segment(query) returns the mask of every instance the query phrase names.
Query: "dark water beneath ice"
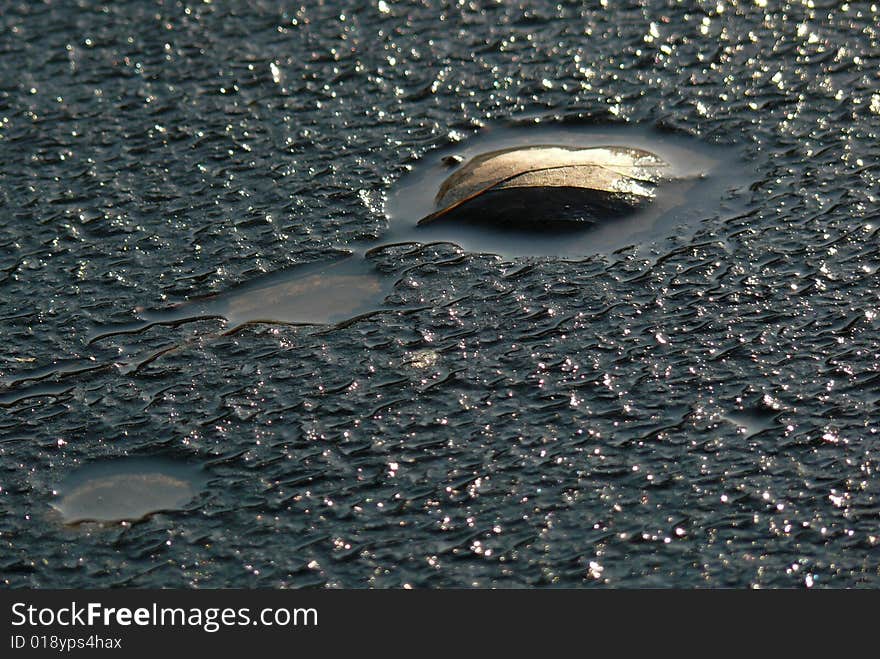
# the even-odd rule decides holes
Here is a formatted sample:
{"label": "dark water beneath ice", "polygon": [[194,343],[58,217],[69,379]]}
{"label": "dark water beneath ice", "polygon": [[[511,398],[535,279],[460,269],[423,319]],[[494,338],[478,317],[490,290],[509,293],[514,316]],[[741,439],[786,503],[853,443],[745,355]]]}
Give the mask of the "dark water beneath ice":
{"label": "dark water beneath ice", "polygon": [[[173,587],[880,586],[878,571],[878,266],[880,124],[878,8],[867,5],[616,3],[606,8],[563,4],[305,6],[290,10],[267,5],[9,2],[0,16],[0,452],[0,582],[6,587]],[[646,213],[566,237],[415,227],[448,171],[440,159],[530,141],[586,144],[617,142],[653,150],[703,177],[666,188]],[[56,506],[81,476],[97,495],[121,485],[102,466],[160,459],[185,471],[140,483],[168,493],[137,522],[64,525]]]}

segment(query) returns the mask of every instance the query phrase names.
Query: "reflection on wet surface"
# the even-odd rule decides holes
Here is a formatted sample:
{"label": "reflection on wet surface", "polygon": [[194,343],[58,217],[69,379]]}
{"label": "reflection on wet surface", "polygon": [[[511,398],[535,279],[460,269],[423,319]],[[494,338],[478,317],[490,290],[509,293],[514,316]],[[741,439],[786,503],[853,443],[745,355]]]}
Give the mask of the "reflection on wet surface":
{"label": "reflection on wet surface", "polygon": [[91,464],[72,473],[59,488],[59,498],[52,502],[52,507],[60,513],[65,523],[95,522],[104,523],[138,520],[157,512],[178,510],[184,507],[196,496],[205,480],[205,475],[191,466],[160,458],[128,458],[109,462]]}
{"label": "reflection on wet surface", "polygon": [[[638,127],[594,127],[536,123],[524,126],[487,128],[474,138],[456,146],[427,154],[398,184],[387,206],[390,224],[387,240],[450,241],[472,251],[495,253],[506,257],[529,256],[584,256],[660,240],[675,234],[692,234],[701,221],[736,213],[743,202],[738,197],[749,181],[745,168],[734,150],[710,146],[693,139]],[[561,201],[576,210],[578,199],[562,189],[540,189],[534,195],[520,194],[510,211],[525,216],[523,222],[486,226],[450,221],[434,221],[414,228],[416,222],[436,211],[435,197],[471,163],[488,153],[550,144],[571,148],[616,147],[610,151],[642,150],[655,154],[669,164],[652,200],[624,215],[609,213],[608,221],[561,228],[561,223],[528,225],[529,205],[540,204],[542,195],[572,196]],[[492,193],[493,199],[484,199],[486,208],[505,203],[500,193]]]}
{"label": "reflection on wet surface", "polygon": [[100,329],[92,335],[91,342],[118,334],[138,332],[154,325],[175,325],[198,319],[219,317],[226,320],[229,332],[251,323],[271,323],[301,325],[324,325],[341,323],[382,309],[382,301],[393,286],[393,279],[381,275],[370,262],[356,254],[336,262],[312,264],[273,274],[246,283],[214,296],[195,300],[164,310],[146,311],[141,314],[142,321],[118,327]]}
{"label": "reflection on wet surface", "polygon": [[186,315],[191,309],[199,309],[199,315],[215,315],[224,317],[232,328],[255,322],[269,322],[295,324],[335,324],[379,309],[391,283],[358,255],[330,265],[318,264],[271,275],[239,286],[211,298],[180,307],[179,312]]}

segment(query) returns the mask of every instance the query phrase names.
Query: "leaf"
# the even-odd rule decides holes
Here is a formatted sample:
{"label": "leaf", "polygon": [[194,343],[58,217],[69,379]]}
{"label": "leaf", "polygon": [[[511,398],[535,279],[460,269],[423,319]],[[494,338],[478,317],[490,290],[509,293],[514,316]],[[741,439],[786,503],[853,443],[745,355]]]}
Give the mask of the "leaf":
{"label": "leaf", "polygon": [[[659,181],[669,165],[657,156],[647,151],[616,146],[577,148],[562,146],[544,145],[529,147],[518,147],[481,154],[469,161],[444,182],[436,198],[437,211],[420,220],[418,224],[426,224],[456,212],[466,211],[469,204],[486,194],[507,191],[513,194],[527,191],[550,195],[565,189],[568,193],[580,192],[594,204],[607,207],[618,206],[622,203],[633,208],[653,197],[653,184]],[[569,194],[564,197],[570,200],[573,195]]]}

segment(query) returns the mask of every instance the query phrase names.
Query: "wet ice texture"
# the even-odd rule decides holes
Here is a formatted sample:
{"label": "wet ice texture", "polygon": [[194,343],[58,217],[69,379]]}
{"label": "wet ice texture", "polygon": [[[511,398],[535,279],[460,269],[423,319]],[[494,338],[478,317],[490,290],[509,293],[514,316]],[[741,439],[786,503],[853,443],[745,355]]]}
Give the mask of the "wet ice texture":
{"label": "wet ice texture", "polygon": [[[284,14],[253,6],[238,16],[224,3],[177,5],[108,4],[104,10],[20,2],[5,7],[0,62],[0,312],[3,340],[0,439],[0,580],[8,586],[439,586],[598,585],[877,586],[878,468],[877,172],[879,100],[875,77],[879,17],[869,6],[740,5],[623,7],[499,5],[350,11],[327,5]],[[94,328],[132,321],[137,309],[158,309],[322,257],[338,242],[377,237],[386,227],[382,200],[410,164],[498,119],[555,116],[594,123],[636,122],[739,146],[754,172],[747,208],[738,217],[707,219],[694,238],[674,239],[639,256],[627,250],[604,258],[513,264],[443,246],[385,251],[380,265],[403,275],[386,302],[409,312],[383,314],[334,332],[261,325],[220,337],[218,320],[154,328],[85,345]],[[79,464],[125,453],[159,451],[209,464],[216,477],[193,514],[155,516],[130,528],[93,534],[45,523],[53,488]],[[753,410],[767,395],[780,406],[772,424]],[[185,334],[186,347],[150,360]]]}

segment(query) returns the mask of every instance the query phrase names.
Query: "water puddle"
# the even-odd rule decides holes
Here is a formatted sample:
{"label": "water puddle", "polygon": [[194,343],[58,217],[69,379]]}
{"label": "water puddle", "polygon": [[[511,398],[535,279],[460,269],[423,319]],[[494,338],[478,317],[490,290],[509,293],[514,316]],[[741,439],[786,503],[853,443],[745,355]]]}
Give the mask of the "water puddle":
{"label": "water puddle", "polygon": [[210,318],[223,318],[230,332],[248,324],[265,323],[300,325],[335,325],[383,310],[382,302],[393,286],[394,280],[379,273],[371,263],[359,255],[352,255],[332,263],[311,264],[271,274],[237,286],[217,295],[193,300],[167,309],[141,312],[139,321],[124,325],[98,329],[89,338],[90,343],[114,335],[140,332],[154,325],[178,325],[186,322]]}
{"label": "water puddle", "polygon": [[195,498],[207,481],[206,473],[193,465],[162,458],[125,458],[91,464],[81,468],[66,478],[57,490],[58,498],[51,505],[59,513],[66,524],[78,524],[84,522],[109,523],[140,520],[155,513],[182,509]]}
{"label": "water puddle", "polygon": [[[734,149],[707,145],[694,138],[645,128],[539,124],[525,126],[489,128],[468,142],[428,154],[418,166],[398,183],[386,205],[390,231],[382,238],[388,241],[452,242],[469,251],[494,253],[507,257],[534,256],[556,256],[573,257],[612,252],[628,246],[647,244],[672,236],[693,235],[699,223],[708,219],[735,215],[742,211],[742,192],[750,183],[745,166]],[[668,180],[661,183],[652,202],[628,215],[592,225],[561,230],[557,227],[485,226],[442,220],[416,226],[420,219],[436,211],[435,198],[444,181],[477,155],[509,148],[542,145],[557,145],[569,147],[620,147],[641,149],[655,154],[670,164]]]}

